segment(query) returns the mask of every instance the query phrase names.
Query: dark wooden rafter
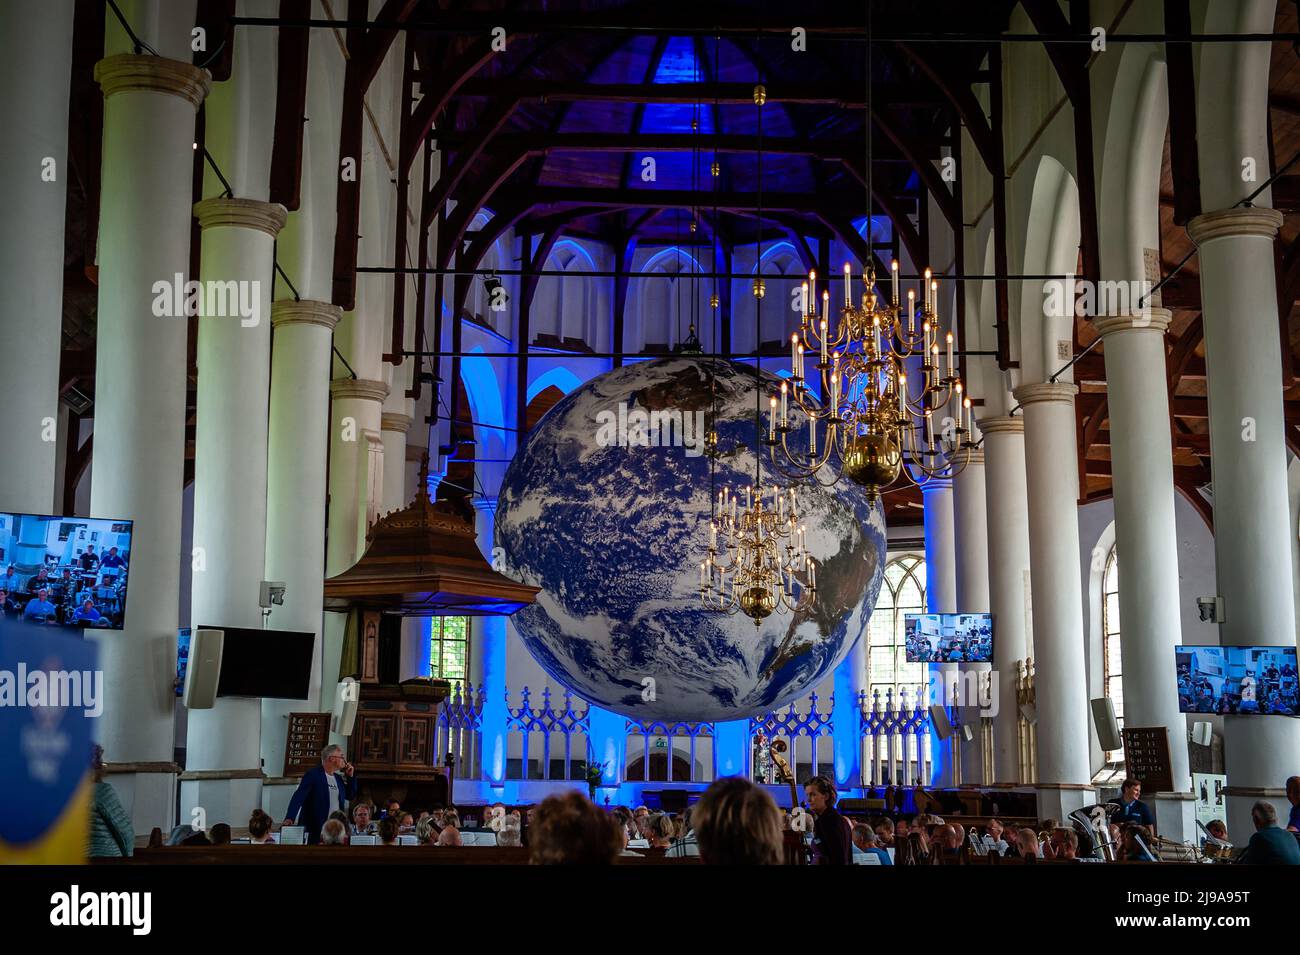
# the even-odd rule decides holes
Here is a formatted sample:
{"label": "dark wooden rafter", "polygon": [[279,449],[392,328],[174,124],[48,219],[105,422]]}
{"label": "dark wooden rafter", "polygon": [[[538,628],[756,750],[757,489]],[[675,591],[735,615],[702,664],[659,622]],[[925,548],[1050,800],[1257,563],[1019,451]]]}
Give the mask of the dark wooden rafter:
{"label": "dark wooden rafter", "polygon": [[211,73],[213,82],[224,82],[231,78],[236,30],[229,20],[236,14],[236,0],[199,0],[196,11],[195,26],[205,31],[205,50],[194,51],[193,60],[195,65],[203,66]]}
{"label": "dark wooden rafter", "polygon": [[[269,190],[269,199],[291,211],[299,209],[304,145],[304,132],[310,35],[310,27],[281,27],[278,32],[277,55],[276,104]],[[281,0],[280,17],[289,20],[309,19],[311,10],[311,0]]]}
{"label": "dark wooden rafter", "polygon": [[1092,122],[1091,95],[1087,66],[1091,47],[1076,43],[1052,42],[1053,39],[1089,31],[1087,0],[1071,0],[1069,21],[1056,0],[1020,0],[1022,5],[1038,33],[1044,37],[1044,48],[1055,69],[1072,109],[1076,167],[1075,172],[1080,218],[1081,273],[1088,281],[1100,281],[1099,234]]}
{"label": "dark wooden rafter", "polygon": [[[1166,43],[1165,48],[1169,117],[1170,154],[1174,195],[1173,222],[1183,227],[1201,211],[1195,85],[1193,46],[1186,43]],[[1190,0],[1163,0],[1165,28],[1169,33],[1188,34],[1192,32]]]}
{"label": "dark wooden rafter", "polygon": [[[347,60],[345,70],[339,153],[339,165],[348,158],[355,162],[355,177],[346,180],[340,174],[337,192],[337,219],[334,248],[332,302],[348,311],[355,306],[357,257],[361,209],[364,97],[399,31],[392,28],[364,28],[356,26],[346,30]],[[385,23],[405,22],[418,4],[418,0],[387,0],[374,20]],[[354,23],[368,20],[367,0],[348,0],[348,19]]]}

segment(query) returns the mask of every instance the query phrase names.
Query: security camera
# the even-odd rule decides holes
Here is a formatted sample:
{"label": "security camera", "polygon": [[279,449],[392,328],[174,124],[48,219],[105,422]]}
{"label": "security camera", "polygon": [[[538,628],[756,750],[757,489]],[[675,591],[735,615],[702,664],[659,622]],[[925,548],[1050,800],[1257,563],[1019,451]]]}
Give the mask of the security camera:
{"label": "security camera", "polygon": [[1225,617],[1222,597],[1216,596],[1212,597],[1197,597],[1197,604],[1200,620],[1206,622],[1223,623]]}
{"label": "security camera", "polygon": [[283,605],[286,591],[286,582],[262,581],[260,585],[259,606],[264,609],[270,609],[273,605],[278,606]]}

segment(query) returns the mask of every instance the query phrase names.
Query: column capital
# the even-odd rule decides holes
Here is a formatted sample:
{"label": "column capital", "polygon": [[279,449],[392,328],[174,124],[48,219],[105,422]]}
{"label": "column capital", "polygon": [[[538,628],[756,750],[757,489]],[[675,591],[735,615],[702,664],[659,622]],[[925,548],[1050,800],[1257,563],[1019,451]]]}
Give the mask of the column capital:
{"label": "column capital", "polygon": [[158,92],[177,96],[186,100],[196,109],[210,91],[211,75],[208,71],[180,61],[153,55],[119,54],[102,59],[94,66],[94,78],[101,87],[105,98],[124,92]]}
{"label": "column capital", "polygon": [[475,509],[481,512],[494,516],[498,508],[499,498],[495,497],[483,497],[473,498],[472,504]]}
{"label": "column capital", "polygon": [[964,473],[965,468],[976,467],[983,467],[985,463],[985,455],[982,448],[976,448],[970,450],[965,460],[963,471],[959,472],[954,476],[954,480],[960,479],[962,473]]}
{"label": "column capital", "polygon": [[1092,319],[1093,327],[1102,338],[1115,333],[1132,330],[1156,330],[1163,334],[1168,330],[1172,320],[1172,312],[1168,309],[1157,307],[1151,307],[1143,312],[1112,315],[1098,316]]}
{"label": "column capital", "polygon": [[937,477],[929,480],[919,488],[923,495],[934,492],[945,491],[951,491],[952,487],[952,477]]}
{"label": "column capital", "polygon": [[1057,381],[1025,384],[1013,390],[1014,399],[1023,406],[1043,402],[1070,402],[1079,391],[1078,387],[1072,383]]}
{"label": "column capital", "polygon": [[372,400],[382,402],[387,396],[389,392],[388,385],[382,381],[353,378],[344,378],[331,381],[330,386],[331,397],[335,399],[344,399],[351,398]]}
{"label": "column capital", "polygon": [[381,417],[381,431],[399,432],[405,434],[413,422],[413,417],[402,412],[382,412]]}
{"label": "column capital", "polygon": [[986,436],[991,433],[1007,433],[1024,434],[1024,421],[1023,416],[1004,415],[977,419],[977,425],[981,432]]}
{"label": "column capital", "polygon": [[287,221],[287,210],[280,204],[251,199],[228,197],[212,197],[194,204],[193,212],[202,230],[218,227],[231,227],[253,229],[264,232],[274,239]]}
{"label": "column capital", "polygon": [[1188,235],[1198,247],[1213,239],[1237,236],[1252,236],[1272,239],[1276,237],[1283,223],[1283,216],[1279,211],[1265,207],[1246,206],[1205,213],[1193,218],[1186,226]]}
{"label": "column capital", "polygon": [[278,300],[271,304],[271,322],[273,328],[293,324],[301,324],[316,325],[332,331],[341,319],[343,314],[342,308],[327,302],[315,300]]}

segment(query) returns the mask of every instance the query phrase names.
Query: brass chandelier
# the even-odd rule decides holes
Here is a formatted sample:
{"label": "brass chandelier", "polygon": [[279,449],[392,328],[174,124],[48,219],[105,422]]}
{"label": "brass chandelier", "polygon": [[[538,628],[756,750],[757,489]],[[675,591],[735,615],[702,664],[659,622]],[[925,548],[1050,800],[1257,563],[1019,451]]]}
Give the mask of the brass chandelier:
{"label": "brass chandelier", "polygon": [[[928,268],[924,274],[918,308],[916,290],[908,290],[906,307],[900,304],[898,262],[892,264],[892,296],[887,305],[877,293],[874,268],[865,270],[860,301],[854,305],[850,265],[844,267],[844,301],[838,325],[832,325],[829,288],[822,291],[820,319],[812,306],[818,290],[815,271],[803,286],[805,304],[799,332],[791,334],[791,376],[782,383],[780,397],[771,397],[767,443],[774,467],[792,477],[812,477],[827,486],[845,477],[864,488],[871,503],[901,476],[920,487],[937,478],[951,477],[966,467],[973,449],[971,404],[955,364],[953,333],[944,332],[938,316],[938,285]],[[806,449],[791,446],[790,435],[806,432]]]}
{"label": "brass chandelier", "polygon": [[[751,618],[756,628],[773,612],[800,611],[812,605],[816,594],[816,565],[806,548],[806,526],[800,523],[796,491],[773,483],[765,487],[762,480],[761,365],[756,354],[754,427],[755,437],[753,483],[744,488],[744,507],[740,506],[739,495],[724,487],[710,503],[714,510],[709,529],[709,548],[700,568],[699,595],[705,609],[733,614],[740,612]],[[759,222],[762,218],[762,109],[767,99],[761,81],[755,88],[754,101],[757,109]],[[761,277],[756,277],[752,286],[755,299],[755,341],[759,338],[764,287]],[[715,382],[714,428],[709,431],[710,462],[717,462],[717,415]],[[757,261],[762,263],[762,232],[760,226]]]}
{"label": "brass chandelier", "polygon": [[[811,477],[827,487],[844,477],[863,487],[872,506],[901,476],[918,486],[959,473],[967,464],[973,448],[970,403],[954,362],[954,333],[942,329],[938,313],[938,284],[927,267],[918,292],[908,289],[906,306],[900,300],[900,269],[896,260],[891,263],[892,294],[886,303],[878,292],[874,266],[870,260],[863,271],[861,297],[855,302],[851,266],[844,265],[844,296],[837,326],[831,316],[829,277],[821,296],[821,316],[817,317],[817,275],[812,271],[804,287],[800,330],[791,336],[791,374],[777,397],[771,397],[767,442],[773,466],[790,480]],[[873,79],[871,27],[871,3],[867,4],[868,40],[866,45],[865,186],[867,201],[867,259],[873,259],[872,212]],[[790,435],[806,431],[806,448],[791,447]]]}
{"label": "brass chandelier", "polygon": [[738,497],[724,487],[717,497],[718,517],[710,523],[710,543],[706,559],[700,566],[700,596],[705,608],[733,614],[740,611],[752,619],[756,627],[773,612],[806,610],[816,597],[816,566],[806,548],[806,525],[799,523],[795,491],[774,485],[769,488],[746,486],[744,508],[740,507]]}

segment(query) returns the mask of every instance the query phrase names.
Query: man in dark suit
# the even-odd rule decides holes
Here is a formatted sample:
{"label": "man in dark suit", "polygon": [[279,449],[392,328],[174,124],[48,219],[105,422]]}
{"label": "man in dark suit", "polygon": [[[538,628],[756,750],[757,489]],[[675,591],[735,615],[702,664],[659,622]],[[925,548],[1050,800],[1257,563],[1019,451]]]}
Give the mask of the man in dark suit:
{"label": "man in dark suit", "polygon": [[347,805],[356,795],[356,785],[353,765],[347,762],[339,745],[329,744],[321,751],[321,765],[305,773],[289,804],[284,825],[303,825],[308,844],[317,844],[322,827],[333,811],[347,812]]}
{"label": "man in dark suit", "polygon": [[1259,801],[1254,804],[1251,814],[1256,831],[1251,837],[1247,848],[1237,860],[1241,864],[1300,865],[1300,844],[1294,834],[1279,827],[1275,807],[1267,802]]}

